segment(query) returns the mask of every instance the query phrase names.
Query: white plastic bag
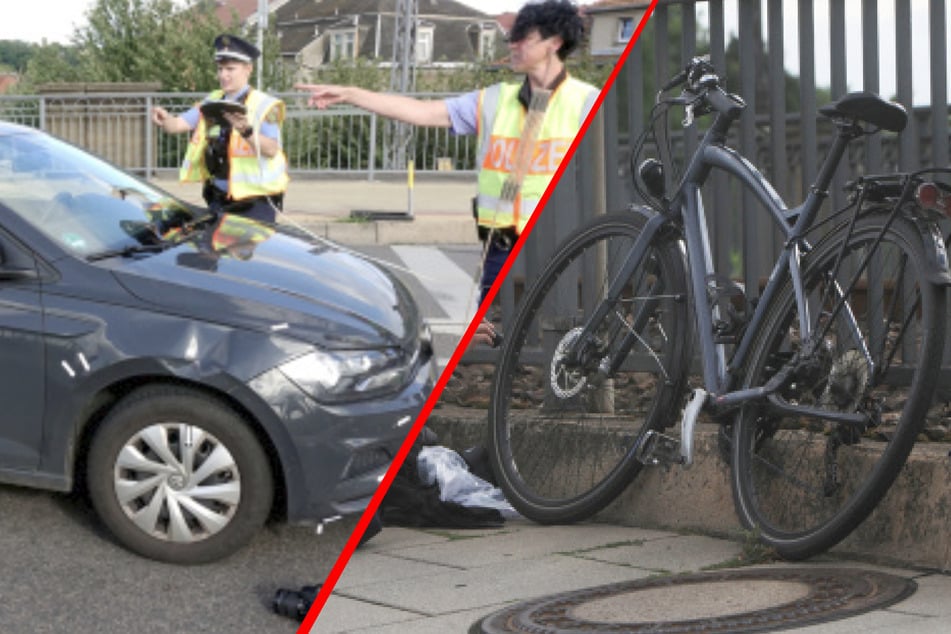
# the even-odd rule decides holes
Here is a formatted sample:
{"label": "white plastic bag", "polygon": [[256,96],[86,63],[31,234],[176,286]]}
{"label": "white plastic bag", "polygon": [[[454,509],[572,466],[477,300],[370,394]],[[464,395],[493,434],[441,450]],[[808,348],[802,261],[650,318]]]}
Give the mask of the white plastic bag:
{"label": "white plastic bag", "polygon": [[499,510],[505,518],[518,517],[517,513],[506,500],[500,489],[494,487],[488,482],[471,473],[466,462],[457,452],[442,446],[428,446],[421,449],[418,456],[417,466],[420,478],[426,485],[437,484],[440,492],[440,499],[445,502],[452,502],[467,507],[493,508]]}

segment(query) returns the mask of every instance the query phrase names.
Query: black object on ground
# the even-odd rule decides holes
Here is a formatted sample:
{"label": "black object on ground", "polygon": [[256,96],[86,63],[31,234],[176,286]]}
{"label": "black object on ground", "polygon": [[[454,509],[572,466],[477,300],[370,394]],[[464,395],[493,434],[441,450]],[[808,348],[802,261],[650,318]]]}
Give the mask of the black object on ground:
{"label": "black object on ground", "polygon": [[281,615],[301,621],[303,621],[310,607],[315,600],[321,586],[319,583],[318,585],[306,585],[301,587],[300,591],[296,591],[282,588],[276,591],[272,604],[274,612]]}

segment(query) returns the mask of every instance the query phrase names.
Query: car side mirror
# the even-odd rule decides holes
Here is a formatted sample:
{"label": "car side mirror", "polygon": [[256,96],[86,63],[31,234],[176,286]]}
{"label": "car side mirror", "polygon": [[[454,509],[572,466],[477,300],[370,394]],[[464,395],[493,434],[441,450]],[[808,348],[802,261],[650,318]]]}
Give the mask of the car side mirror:
{"label": "car side mirror", "polygon": [[2,244],[0,244],[0,281],[12,281],[38,279],[38,275],[37,270],[33,267],[25,267],[13,262],[9,262]]}

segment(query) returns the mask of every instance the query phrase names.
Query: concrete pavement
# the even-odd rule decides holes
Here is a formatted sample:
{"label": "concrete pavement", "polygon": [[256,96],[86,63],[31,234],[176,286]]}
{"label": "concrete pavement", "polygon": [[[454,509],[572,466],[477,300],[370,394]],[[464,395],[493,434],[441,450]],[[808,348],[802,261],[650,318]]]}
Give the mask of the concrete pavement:
{"label": "concrete pavement", "polygon": [[[475,192],[475,177],[433,175],[416,178],[412,188],[405,180],[393,179],[371,181],[352,178],[293,178],[285,198],[283,220],[297,223],[320,236],[345,245],[389,244],[468,244],[477,242],[474,224],[471,214],[471,199]],[[171,177],[156,177],[150,182],[182,200],[203,205],[200,184],[182,183]],[[350,218],[353,211],[373,211],[402,214],[409,219],[363,221]]]}
{"label": "concrete pavement", "polygon": [[[519,518],[496,530],[431,530],[387,528],[355,553],[311,632],[322,634],[349,632],[365,634],[442,634],[480,632],[483,618],[504,608],[533,598],[613,583],[708,570],[722,570],[747,565],[772,568],[779,577],[794,570],[844,569],[847,576],[866,570],[885,572],[917,582],[917,590],[909,597],[893,605],[840,620],[784,630],[814,634],[867,633],[921,634],[951,631],[951,577],[934,571],[886,568],[827,555],[799,564],[758,561],[755,550],[727,539],[593,522],[570,526],[540,526]],[[630,593],[612,603],[595,601],[573,608],[576,617],[616,624],[711,618],[781,606],[802,597],[802,583],[773,581],[758,584],[720,583]],[[532,630],[539,632],[603,631],[597,628],[572,630],[562,624],[563,629]]]}
{"label": "concrete pavement", "polygon": [[[709,485],[692,487],[693,498],[683,492],[658,497],[652,505],[649,491],[666,490],[663,474],[653,474],[654,486],[633,490],[603,515],[603,522],[564,527],[542,527],[523,520],[511,521],[501,530],[449,531],[388,528],[356,553],[312,631],[324,634],[339,632],[393,633],[464,632],[493,612],[528,599],[615,582],[746,564],[790,569],[794,564],[757,561],[755,553],[738,541],[676,531],[629,526],[628,508],[638,509],[635,518],[653,513],[668,515],[674,505],[694,512],[699,517],[691,530],[706,533],[701,527],[720,529],[732,518],[732,506]],[[409,193],[406,182],[344,179],[294,179],[285,202],[286,218],[341,244],[476,244],[469,204],[475,180],[454,178],[417,181],[413,189],[413,220],[352,221],[351,210],[407,212]],[[951,577],[935,567],[880,568],[836,552],[795,566],[882,570],[917,581],[918,591],[899,603],[849,618],[787,631],[818,633],[871,632],[920,633],[951,631]],[[627,622],[667,615],[669,621],[687,617],[708,618],[727,610],[769,609],[771,600],[781,604],[795,588],[766,586],[726,588],[722,584],[706,588],[698,586],[685,602],[683,593],[654,593],[642,600],[630,596],[618,603],[589,606],[588,616]],[[157,186],[188,201],[201,203],[199,186],[156,178]],[[930,549],[945,546],[945,562],[951,549],[946,530],[923,530]],[[929,461],[938,470],[924,481],[947,488],[946,461]],[[926,514],[931,522],[946,516],[941,503]],[[908,521],[920,525],[925,519],[918,513]],[[881,515],[902,516],[901,511]],[[925,543],[918,541],[917,555]],[[650,614],[640,610],[649,605]]]}
{"label": "concrete pavement", "polygon": [[[690,470],[647,469],[629,489],[593,521],[571,526],[541,526],[519,518],[496,530],[429,530],[388,528],[355,553],[311,633],[416,634],[524,632],[545,633],[645,631],[644,623],[696,620],[706,623],[756,612],[781,616],[786,631],[825,634],[883,632],[902,634],[951,632],[951,576],[948,561],[951,544],[947,527],[947,455],[934,455],[927,443],[919,449],[877,512],[838,547],[806,562],[778,562],[738,527],[723,465],[716,457],[715,433],[705,429],[699,431],[696,465]],[[801,613],[813,620],[817,604],[830,602],[827,581],[803,584],[794,575],[836,575],[847,581],[880,572],[917,583],[915,592],[896,603],[872,607],[840,619],[792,625],[786,621]],[[486,622],[488,616],[527,601],[566,592],[596,594],[590,589],[612,583],[645,583],[657,577],[672,580],[669,587],[639,590],[567,606],[565,615],[588,623],[576,629],[562,621],[555,627],[498,629],[498,621]],[[476,410],[442,405],[427,422],[443,444],[457,449],[475,444],[484,432],[484,418]],[[776,577],[764,582],[720,581],[677,585],[674,575],[715,570],[717,575],[739,575],[766,568]],[[860,593],[851,588],[833,611],[839,617]],[[693,626],[680,629],[658,627],[655,631],[704,631]],[[610,622],[615,629],[596,627],[591,623]],[[907,537],[912,524],[917,541]]]}

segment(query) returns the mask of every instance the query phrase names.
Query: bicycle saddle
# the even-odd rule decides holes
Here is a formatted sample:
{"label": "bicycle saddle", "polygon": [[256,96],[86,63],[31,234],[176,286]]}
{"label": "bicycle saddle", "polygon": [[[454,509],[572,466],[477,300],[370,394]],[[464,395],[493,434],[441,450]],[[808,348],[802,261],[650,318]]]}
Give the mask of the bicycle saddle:
{"label": "bicycle saddle", "polygon": [[907,122],[907,114],[905,109],[902,105],[882,99],[879,95],[868,92],[853,92],[819,109],[820,114],[830,118],[846,117],[868,123],[882,129],[894,132],[899,132],[903,130]]}

